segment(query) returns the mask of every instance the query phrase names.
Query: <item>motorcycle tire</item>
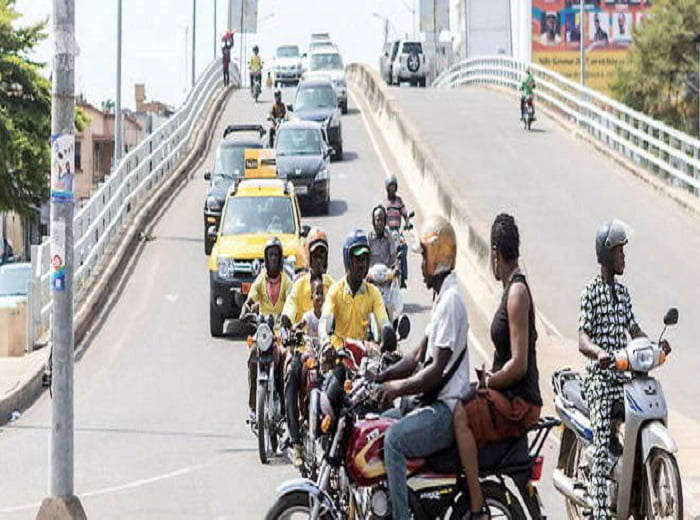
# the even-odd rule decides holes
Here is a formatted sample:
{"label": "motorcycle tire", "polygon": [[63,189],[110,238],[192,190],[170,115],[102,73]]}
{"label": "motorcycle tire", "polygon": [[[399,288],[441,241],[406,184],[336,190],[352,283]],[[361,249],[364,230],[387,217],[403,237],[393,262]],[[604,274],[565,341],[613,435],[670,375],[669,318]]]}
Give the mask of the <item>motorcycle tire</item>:
{"label": "motorcycle tire", "polygon": [[258,432],[258,445],[259,457],[262,464],[268,464],[268,454],[267,450],[269,446],[270,425],[267,421],[266,413],[267,397],[267,389],[264,384],[258,384],[257,390],[256,403],[257,430]]}
{"label": "motorcycle tire", "polygon": [[[564,474],[571,479],[577,479],[577,470],[580,460],[582,448],[580,442],[572,431],[565,429],[562,435],[561,442],[562,449],[566,446],[568,446],[566,455],[563,457],[565,461]],[[590,510],[580,507],[575,501],[565,498],[565,504],[567,513],[567,517],[571,520],[582,520],[590,517]]]}
{"label": "motorcycle tire", "polygon": [[518,497],[514,497],[508,489],[495,482],[483,482],[482,487],[485,502],[489,509],[490,518],[494,519],[517,520],[524,520],[530,517],[524,511]]}
{"label": "motorcycle tire", "polygon": [[[311,511],[311,497],[309,493],[302,491],[296,491],[280,496],[268,511],[265,517],[266,520],[283,520],[291,518],[298,513],[310,515]],[[327,513],[320,515],[320,519],[325,520],[331,520],[332,516]]]}
{"label": "motorcycle tire", "polygon": [[268,406],[266,407],[268,411],[268,425],[269,433],[268,437],[269,443],[269,447],[272,453],[276,453],[278,449],[278,431],[276,419],[277,415],[272,411],[277,409],[275,406],[275,393],[274,388],[268,393],[269,399]]}
{"label": "motorcycle tire", "polygon": [[[683,502],[681,478],[675,455],[656,448],[650,452],[648,466],[653,474],[648,474],[645,467],[643,502],[642,510],[644,517],[649,520],[662,518],[666,519],[683,520]],[[663,488],[670,490],[670,495],[663,497],[650,497],[649,482],[656,491]],[[662,510],[658,511],[659,506]]]}

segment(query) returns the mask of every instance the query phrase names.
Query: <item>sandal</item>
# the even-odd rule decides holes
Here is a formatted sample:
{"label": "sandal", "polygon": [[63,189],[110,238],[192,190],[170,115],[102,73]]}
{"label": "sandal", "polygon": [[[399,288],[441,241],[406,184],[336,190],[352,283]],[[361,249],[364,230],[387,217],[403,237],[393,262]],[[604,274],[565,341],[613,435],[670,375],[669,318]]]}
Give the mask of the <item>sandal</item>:
{"label": "sandal", "polygon": [[462,520],[491,520],[490,510],[489,510],[488,506],[484,503],[481,508],[477,511],[468,511]]}

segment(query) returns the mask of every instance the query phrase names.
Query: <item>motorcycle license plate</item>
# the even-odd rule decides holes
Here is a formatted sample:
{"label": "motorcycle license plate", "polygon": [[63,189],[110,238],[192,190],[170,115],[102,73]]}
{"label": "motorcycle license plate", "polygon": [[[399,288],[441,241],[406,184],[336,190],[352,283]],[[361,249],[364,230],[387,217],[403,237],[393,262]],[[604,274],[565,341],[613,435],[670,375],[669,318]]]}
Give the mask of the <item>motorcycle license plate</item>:
{"label": "motorcycle license plate", "polygon": [[243,283],[242,284],[242,292],[245,296],[246,295],[250,292],[251,284],[252,283],[245,282]]}
{"label": "motorcycle license plate", "polygon": [[306,186],[298,186],[295,188],[295,192],[300,195],[304,195],[308,193],[308,187]]}

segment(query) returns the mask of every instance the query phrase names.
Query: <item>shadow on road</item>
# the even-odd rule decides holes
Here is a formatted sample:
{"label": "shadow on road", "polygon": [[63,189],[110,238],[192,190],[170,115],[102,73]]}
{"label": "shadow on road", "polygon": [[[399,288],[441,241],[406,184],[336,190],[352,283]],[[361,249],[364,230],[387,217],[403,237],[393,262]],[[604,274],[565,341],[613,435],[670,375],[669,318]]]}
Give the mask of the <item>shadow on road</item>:
{"label": "shadow on road", "polygon": [[203,243],[203,237],[194,238],[196,237],[173,236],[156,236],[153,238],[162,241],[185,242],[190,242]]}
{"label": "shadow on road", "polygon": [[353,151],[344,151],[343,156],[343,158],[341,162],[345,163],[346,162],[352,162],[358,159],[358,157],[359,157],[357,153]]}
{"label": "shadow on road", "polygon": [[347,203],[344,200],[336,199],[331,201],[329,211],[329,216],[340,216],[346,213],[348,209]]}
{"label": "shadow on road", "polygon": [[547,133],[547,130],[540,128],[531,128],[529,131],[533,133]]}
{"label": "shadow on road", "polygon": [[345,116],[355,115],[360,114],[360,110],[358,108],[352,107],[350,108],[348,108],[348,110]]}
{"label": "shadow on road", "polygon": [[[128,435],[160,436],[167,437],[202,438],[229,439],[233,439],[233,435],[204,432],[192,432],[159,430],[134,429],[124,428],[89,427],[76,427],[74,432],[81,433],[104,433]],[[7,429],[24,430],[50,430],[50,425],[7,425],[3,427]],[[244,451],[257,451],[253,449],[248,449]]]}
{"label": "shadow on road", "polygon": [[404,313],[409,314],[418,314],[427,311],[431,311],[431,306],[429,306],[417,303],[405,303],[404,306]]}

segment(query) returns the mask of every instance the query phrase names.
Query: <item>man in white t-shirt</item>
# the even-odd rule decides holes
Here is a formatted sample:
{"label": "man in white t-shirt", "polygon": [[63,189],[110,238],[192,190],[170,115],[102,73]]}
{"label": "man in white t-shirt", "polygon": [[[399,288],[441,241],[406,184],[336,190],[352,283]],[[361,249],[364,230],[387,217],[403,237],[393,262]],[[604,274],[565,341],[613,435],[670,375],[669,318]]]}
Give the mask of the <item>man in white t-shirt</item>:
{"label": "man in white t-shirt", "polygon": [[457,402],[466,398],[470,390],[467,345],[468,324],[466,306],[459,292],[457,278],[454,272],[456,256],[456,236],[451,224],[442,217],[434,216],[429,218],[421,230],[420,242],[424,283],[437,294],[423,339],[414,351],[406,355],[396,364],[376,377],[376,381],[382,383],[381,392],[385,398],[392,400],[400,396],[422,394],[420,407],[402,417],[400,411],[392,410],[385,415],[400,419],[386,431],[384,454],[392,506],[392,518],[409,518],[406,473],[406,459],[424,457],[449,447],[454,441],[452,415]]}

